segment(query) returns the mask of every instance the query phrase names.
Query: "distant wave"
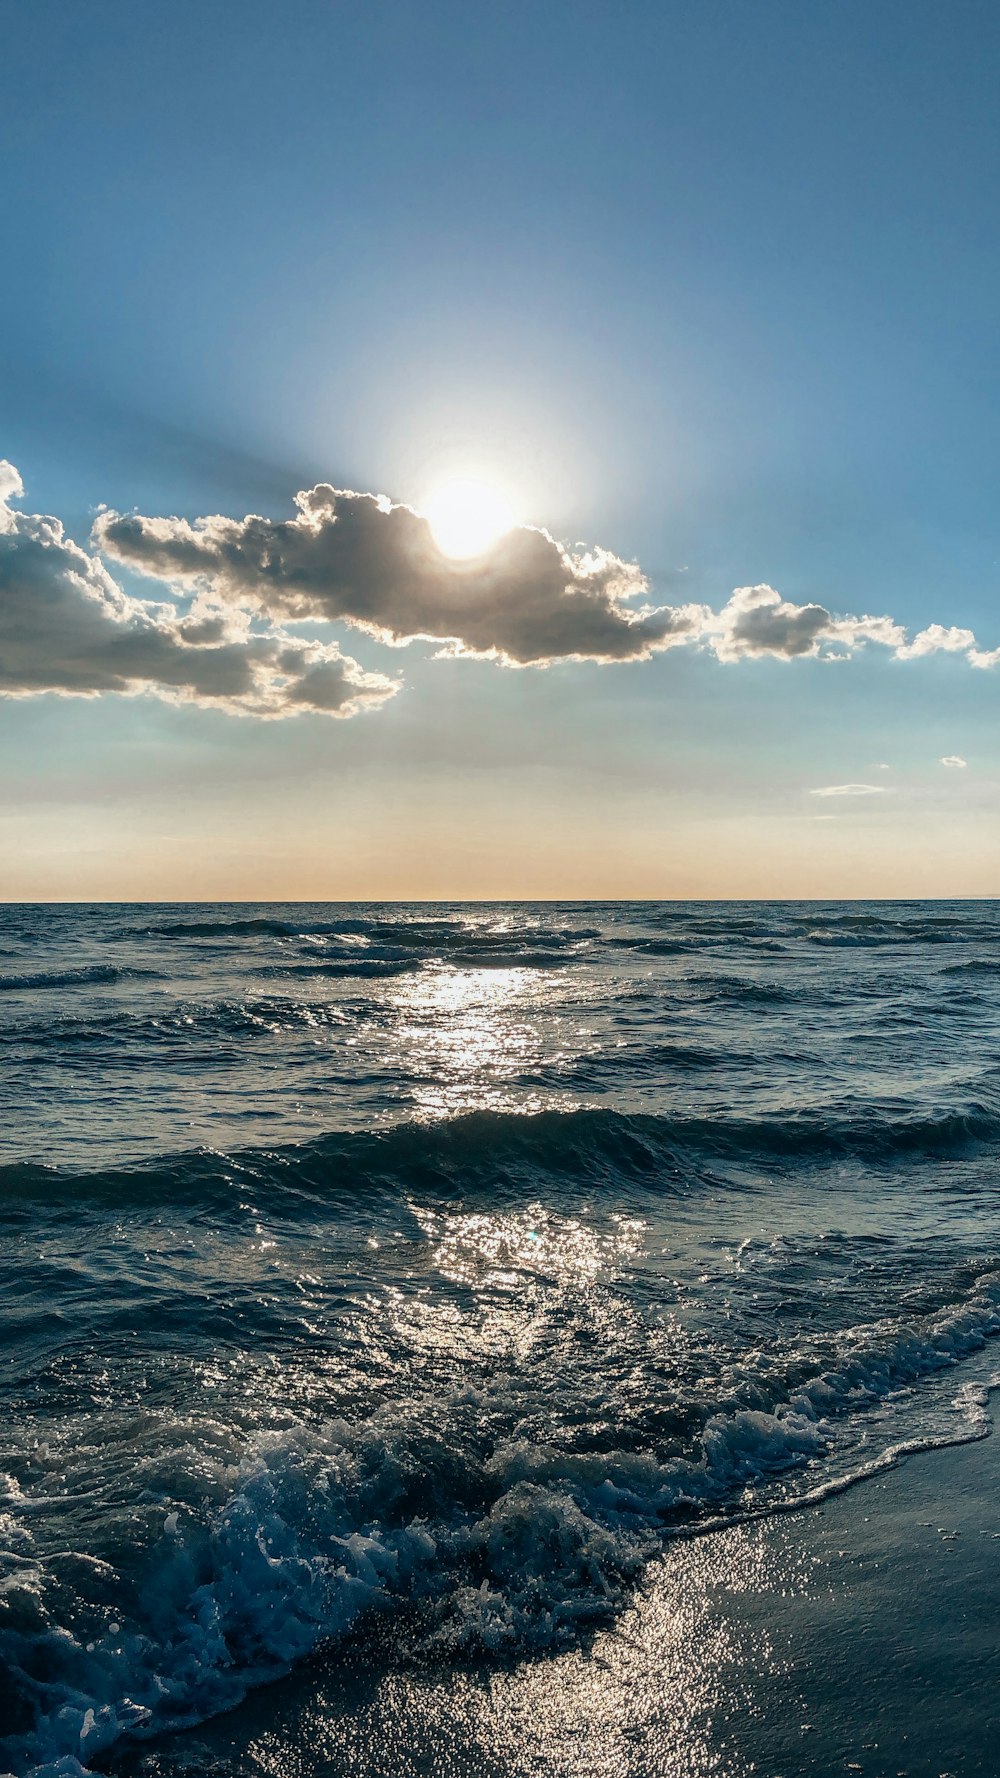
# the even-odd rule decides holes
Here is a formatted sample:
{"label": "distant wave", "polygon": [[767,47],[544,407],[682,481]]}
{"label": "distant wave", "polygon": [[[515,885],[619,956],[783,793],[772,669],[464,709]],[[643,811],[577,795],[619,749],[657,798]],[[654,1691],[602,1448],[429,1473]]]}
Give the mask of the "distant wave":
{"label": "distant wave", "polygon": [[[259,973],[271,977],[379,977],[414,973],[436,959],[412,955],[388,956],[358,952],[349,956],[341,956],[313,962],[292,962],[262,966]],[[449,952],[445,961],[454,966],[481,969],[553,969],[563,967],[573,959],[564,954],[541,951],[517,950],[479,952],[463,947]]]}
{"label": "distant wave", "polygon": [[949,945],[968,942],[968,933],[943,928],[913,929],[898,927],[887,929],[874,927],[868,929],[831,927],[814,928],[802,934],[811,945],[847,948],[881,948],[905,943],[917,945]]}
{"label": "distant wave", "polygon": [[296,930],[287,920],[268,917],[204,919],[188,921],[168,921],[139,928],[138,933],[130,932],[128,936],[145,935],[180,939],[224,936],[229,937],[284,936]]}
{"label": "distant wave", "polygon": [[0,1047],[15,1049],[22,1046],[47,1049],[58,1058],[78,1044],[103,1046],[107,1057],[120,1051],[127,1066],[140,1054],[146,1064],[166,1047],[188,1046],[195,1039],[262,1039],[319,1032],[343,1024],[343,1016],[322,1000],[300,1000],[278,996],[249,997],[239,1000],[225,1000],[204,1004],[182,1000],[147,1003],[138,1008],[126,1003],[86,1015],[65,1010],[55,1016],[12,1019],[0,1029]]}
{"label": "distant wave", "polygon": [[771,1005],[778,1006],[808,1000],[815,1004],[822,996],[815,990],[808,991],[796,986],[787,986],[775,981],[759,981],[727,974],[692,973],[681,978],[686,986],[697,989],[707,1000],[765,1006]]}
{"label": "distant wave", "polygon": [[441,945],[490,949],[510,949],[512,945],[543,945],[551,948],[601,938],[598,928],[570,926],[552,928],[528,922],[494,924],[466,919],[394,919],[373,914],[369,919],[348,916],[320,921],[271,916],[162,922],[129,931],[126,936],[151,936],[177,939],[232,938],[269,936],[283,938],[356,936],[416,948]]}
{"label": "distant wave", "polygon": [[625,1045],[578,1057],[565,1065],[551,1064],[531,1077],[535,1081],[581,1086],[613,1083],[623,1078],[636,1079],[647,1077],[657,1081],[668,1081],[672,1075],[700,1074],[723,1069],[737,1071],[758,1068],[760,1058],[749,1052],[678,1042],[662,1041],[640,1046]]}
{"label": "distant wave", "polygon": [[360,952],[353,956],[333,958],[323,961],[304,963],[291,962],[261,966],[257,973],[268,978],[348,978],[352,977],[373,979],[414,973],[421,968],[421,959],[413,958],[372,957]]}
{"label": "distant wave", "polygon": [[113,985],[118,982],[143,977],[155,977],[157,972],[144,969],[119,967],[111,965],[97,965],[82,968],[7,974],[0,974],[0,992],[35,991],[81,986]]}

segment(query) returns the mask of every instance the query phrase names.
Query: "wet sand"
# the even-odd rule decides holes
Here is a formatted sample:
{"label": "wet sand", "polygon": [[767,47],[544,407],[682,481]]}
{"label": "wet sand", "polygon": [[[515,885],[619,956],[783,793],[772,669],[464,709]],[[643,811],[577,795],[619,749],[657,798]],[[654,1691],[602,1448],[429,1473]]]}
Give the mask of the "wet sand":
{"label": "wet sand", "polygon": [[816,1507],[675,1544],[654,1568],[640,1596],[614,1626],[571,1653],[491,1669],[399,1665],[398,1631],[386,1620],[364,1647],[332,1653],[226,1716],[114,1765],[117,1773],[159,1778],[243,1773],[250,1778],[536,1778],[794,1778],[800,1774],[863,1774],[870,1778],[954,1778],[1000,1772],[1000,1438],[918,1455]]}

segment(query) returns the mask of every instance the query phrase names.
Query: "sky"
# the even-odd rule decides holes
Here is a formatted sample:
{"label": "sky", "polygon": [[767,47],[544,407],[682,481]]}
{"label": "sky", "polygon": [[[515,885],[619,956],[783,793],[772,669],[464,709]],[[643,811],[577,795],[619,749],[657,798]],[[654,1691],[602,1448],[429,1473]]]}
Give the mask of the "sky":
{"label": "sky", "polygon": [[[168,8],[10,0],[0,6],[0,760],[0,897],[9,900],[995,895],[1000,887],[1000,230],[1000,12],[978,1],[856,0],[457,5],[177,0]],[[455,556],[439,513],[465,483],[503,519],[474,555]]]}

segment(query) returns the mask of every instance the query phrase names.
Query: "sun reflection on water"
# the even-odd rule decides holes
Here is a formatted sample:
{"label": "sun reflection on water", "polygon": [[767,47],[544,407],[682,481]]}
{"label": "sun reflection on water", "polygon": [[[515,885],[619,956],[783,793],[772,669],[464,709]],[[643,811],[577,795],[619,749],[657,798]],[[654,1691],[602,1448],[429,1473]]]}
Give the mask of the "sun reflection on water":
{"label": "sun reflection on water", "polygon": [[460,1285],[517,1288],[528,1278],[578,1287],[615,1268],[641,1250],[646,1225],[639,1219],[615,1215],[604,1229],[596,1229],[576,1217],[558,1216],[536,1202],[517,1212],[491,1213],[441,1212],[414,1205],[412,1211],[431,1247],[435,1269],[448,1281]]}
{"label": "sun reflection on water", "polygon": [[406,1072],[413,1081],[412,1098],[419,1115],[429,1118],[451,1117],[475,1110],[534,1112],[561,1101],[555,1092],[523,1090],[524,1077],[552,1058],[544,1034],[545,1015],[550,1014],[551,987],[538,969],[515,967],[443,968],[402,979],[392,990],[398,1020],[393,1039],[405,1057]]}

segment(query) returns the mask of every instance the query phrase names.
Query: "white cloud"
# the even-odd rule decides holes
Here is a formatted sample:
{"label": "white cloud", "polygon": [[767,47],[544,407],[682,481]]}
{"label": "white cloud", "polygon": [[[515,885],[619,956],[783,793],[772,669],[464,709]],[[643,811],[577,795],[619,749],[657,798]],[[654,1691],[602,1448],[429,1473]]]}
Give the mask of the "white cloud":
{"label": "white cloud", "polygon": [[[20,498],[24,491],[23,484],[19,473],[13,464],[5,459],[0,459],[0,506],[6,505],[11,499]],[[4,522],[0,517],[0,526]]]}
{"label": "white cloud", "polygon": [[921,631],[910,641],[897,649],[897,657],[901,659],[913,659],[937,652],[966,653],[977,645],[974,633],[968,629],[934,623]]}
{"label": "white cloud", "polygon": [[823,797],[846,796],[860,796],[893,794],[889,787],[882,785],[872,785],[864,783],[847,783],[816,788],[810,791],[810,795]]}
{"label": "white cloud", "polygon": [[940,763],[943,767],[952,768],[963,769],[967,767],[967,761],[963,758],[957,755],[941,756]]}
{"label": "white cloud", "polygon": [[254,630],[245,616],[201,601],[187,614],[174,603],[136,600],[123,592],[102,563],[66,536],[57,518],[15,512],[7,502],[23,493],[20,478],[10,463],[0,460],[0,696],[23,697],[49,692],[74,696],[147,693],[166,700],[212,706],[233,713],[271,718],[311,711],[343,717],[380,704],[397,691],[397,684],[381,674],[367,673],[335,644],[305,641],[274,629]]}

